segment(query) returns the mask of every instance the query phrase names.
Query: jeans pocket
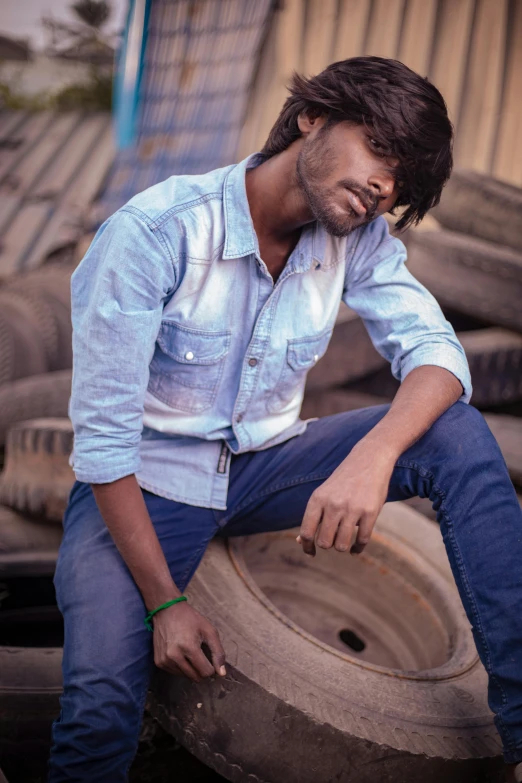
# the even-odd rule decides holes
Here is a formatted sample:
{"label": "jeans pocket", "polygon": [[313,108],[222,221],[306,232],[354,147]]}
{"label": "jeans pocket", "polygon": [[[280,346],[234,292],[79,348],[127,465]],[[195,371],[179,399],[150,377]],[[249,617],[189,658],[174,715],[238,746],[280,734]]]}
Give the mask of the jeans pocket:
{"label": "jeans pocket", "polygon": [[231,332],[211,332],[182,326],[174,322],[166,320],[162,322],[150,368],[150,377],[148,389],[154,396],[174,409],[190,413],[200,413],[210,408],[216,397],[231,339]]}
{"label": "jeans pocket", "polygon": [[267,410],[271,413],[279,413],[289,406],[300,404],[304,389],[307,373],[325,353],[331,337],[333,329],[330,328],[318,335],[288,340],[286,355],[282,370],[277,383],[267,403]]}

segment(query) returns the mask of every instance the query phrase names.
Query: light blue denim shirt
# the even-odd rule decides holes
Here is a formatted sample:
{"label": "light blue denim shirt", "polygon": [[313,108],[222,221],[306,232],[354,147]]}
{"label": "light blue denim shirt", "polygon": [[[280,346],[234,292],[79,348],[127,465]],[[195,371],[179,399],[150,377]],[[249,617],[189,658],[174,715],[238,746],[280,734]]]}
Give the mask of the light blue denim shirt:
{"label": "light blue denim shirt", "polygon": [[[465,402],[471,397],[471,383],[465,354],[434,298],[407,272],[405,246],[390,234],[382,216],[343,239],[332,237],[316,222],[305,227],[275,286],[261,256],[246,197],[245,169],[259,164],[260,157],[252,156],[238,164],[197,176],[174,176],[136,196],[102,225],[72,278],[74,373],[69,411],[75,435],[71,461],[78,481],[103,484],[133,473],[142,487],[164,497],[200,506],[226,510],[230,454],[264,449],[304,432],[307,424],[299,418],[307,372],[327,350],[341,300],[362,317],[376,349],[390,362],[393,374],[402,381],[418,365],[436,365],[450,370],[463,384]],[[346,361],[350,362],[350,346],[346,347]]]}

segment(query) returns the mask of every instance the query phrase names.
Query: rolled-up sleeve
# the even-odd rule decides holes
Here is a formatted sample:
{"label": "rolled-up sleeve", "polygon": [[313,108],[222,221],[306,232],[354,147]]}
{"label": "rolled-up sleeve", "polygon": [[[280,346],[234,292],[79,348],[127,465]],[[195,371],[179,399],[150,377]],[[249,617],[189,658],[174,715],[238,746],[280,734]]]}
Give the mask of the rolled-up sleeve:
{"label": "rolled-up sleeve", "polygon": [[359,241],[352,258],[348,259],[343,301],[361,316],[376,350],[391,363],[391,372],[401,382],[415,368],[424,365],[434,365],[447,369],[455,375],[463,386],[462,401],[469,402],[472,393],[471,380],[467,359],[451,325],[445,318],[436,300],[406,269],[406,249],[401,241],[390,235],[384,218],[379,218],[366,228]]}
{"label": "rolled-up sleeve", "polygon": [[73,333],[73,377],[69,413],[74,428],[74,447],[70,462],[78,480],[90,483],[106,483],[136,472],[140,466],[139,450],[142,428],[144,399],[149,379],[149,367],[161,321],[164,303],[175,288],[176,278],[174,263],[160,235],[149,227],[146,217],[124,208],[115,214],[101,226],[84,258],[72,276],[71,289]]}

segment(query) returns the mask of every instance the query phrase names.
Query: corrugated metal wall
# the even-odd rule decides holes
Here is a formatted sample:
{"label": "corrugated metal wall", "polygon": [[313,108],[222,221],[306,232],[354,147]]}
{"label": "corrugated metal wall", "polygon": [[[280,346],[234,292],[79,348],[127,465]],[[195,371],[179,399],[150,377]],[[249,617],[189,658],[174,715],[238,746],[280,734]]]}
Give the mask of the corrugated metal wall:
{"label": "corrugated metal wall", "polygon": [[376,55],[398,59],[434,82],[445,97],[456,132],[455,154],[456,165],[481,171],[522,187],[522,48],[522,0],[284,0],[276,13],[260,66],[241,143],[241,156],[261,148],[286,96],[285,86],[294,70],[310,75],[317,73],[331,62],[359,55]]}

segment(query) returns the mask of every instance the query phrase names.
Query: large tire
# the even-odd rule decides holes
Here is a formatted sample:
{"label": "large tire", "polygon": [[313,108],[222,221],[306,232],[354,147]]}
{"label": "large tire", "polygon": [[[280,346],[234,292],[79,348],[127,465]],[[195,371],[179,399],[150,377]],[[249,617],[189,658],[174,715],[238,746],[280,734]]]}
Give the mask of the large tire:
{"label": "large tire", "polygon": [[[425,783],[494,783],[501,780],[500,744],[487,703],[487,676],[479,662],[468,625],[452,577],[437,526],[403,504],[390,504],[381,513],[372,541],[363,555],[349,560],[335,552],[320,552],[312,562],[301,553],[291,531],[212,543],[187,591],[190,602],[218,628],[227,654],[227,678],[195,684],[156,670],[149,709],[190,751],[234,783],[334,783],[367,783],[421,780]],[[368,645],[363,652],[353,652],[361,641]]]}
{"label": "large tire", "polygon": [[522,399],[522,336],[503,329],[491,328],[460,333],[458,337],[465,351],[469,363],[473,386],[472,403],[479,408]]}
{"label": "large tire", "polygon": [[481,240],[444,230],[439,231],[411,232],[408,242],[408,267],[414,276],[431,291],[441,305],[507,328],[522,332],[522,253]]}
{"label": "large tire", "polygon": [[441,224],[451,230],[468,234],[522,251],[522,189],[474,171],[455,170],[443,191],[440,203],[431,213]]}
{"label": "large tire", "polygon": [[[487,329],[458,333],[458,337],[465,350],[470,368],[473,386],[472,403],[479,408],[522,400],[522,336],[513,332],[498,328]],[[392,399],[399,387],[399,383],[391,374],[388,366],[373,374],[350,384],[349,390]]]}
{"label": "large tire", "polygon": [[4,506],[0,506],[0,581],[7,578],[26,576],[53,576],[63,531],[57,526],[43,525]]}
{"label": "large tire", "polygon": [[339,386],[364,376],[383,366],[387,363],[374,348],[363,322],[357,314],[343,304],[340,309],[330,342],[326,353],[311,370],[308,375],[306,389],[310,392],[316,392],[331,387]]}
{"label": "large tire", "polygon": [[64,370],[28,377],[0,386],[0,446],[4,445],[7,430],[15,424],[30,419],[48,417],[66,417],[68,413],[68,404],[70,396],[72,375],[72,370]]}
{"label": "large tire", "polygon": [[20,423],[9,430],[7,437],[5,466],[0,478],[0,503],[24,513],[39,515],[49,521],[61,522],[71,488],[74,482],[74,474],[67,461],[72,450],[73,436],[72,426],[69,419],[55,419],[37,419]]}
{"label": "large tire", "polygon": [[32,375],[45,372],[49,369],[44,339],[40,331],[35,312],[31,310],[28,300],[16,294],[4,292],[0,288],[0,376],[5,382]]}
{"label": "large tire", "polygon": [[15,361],[15,346],[13,334],[9,324],[9,320],[2,317],[0,312],[0,386],[8,382],[13,378]]}
{"label": "large tire", "polygon": [[15,579],[4,582],[4,590],[10,594],[3,600],[0,612],[0,762],[8,775],[11,769],[18,780],[32,780],[35,772],[40,769],[49,752],[51,723],[59,714],[59,698],[62,688],[62,674],[61,669],[63,634],[61,617],[56,607],[51,577]]}
{"label": "large tire", "polygon": [[5,301],[5,296],[10,300],[15,298],[25,305],[25,315],[33,324],[37,332],[37,340],[43,344],[48,368],[52,370],[57,361],[59,345],[58,327],[51,307],[48,302],[39,295],[38,290],[24,289],[10,291],[6,288],[0,288],[0,301]]}
{"label": "large tire", "polygon": [[47,311],[47,318],[52,320],[52,326],[56,336],[55,341],[55,346],[52,351],[48,350],[50,371],[65,369],[72,367],[72,336],[71,313],[70,281],[72,270],[71,265],[49,265],[15,277],[0,288],[0,292],[13,293],[23,297],[31,298],[42,311]]}

